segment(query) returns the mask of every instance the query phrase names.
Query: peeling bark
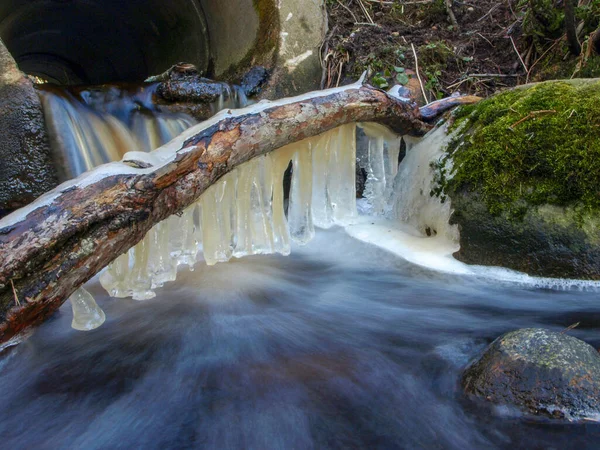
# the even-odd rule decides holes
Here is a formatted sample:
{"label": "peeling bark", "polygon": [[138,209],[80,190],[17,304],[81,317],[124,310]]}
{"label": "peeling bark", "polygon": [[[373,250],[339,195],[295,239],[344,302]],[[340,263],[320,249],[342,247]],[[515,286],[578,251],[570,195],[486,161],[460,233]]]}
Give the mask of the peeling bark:
{"label": "peeling bark", "polygon": [[243,110],[229,111],[193,128],[176,141],[150,154],[127,154],[122,162],[108,164],[60,186],[25,208],[0,221],[0,344],[8,341],[30,326],[41,322],[57,309],[74,291],[117,257],[139,242],[155,224],[190,205],[213,183],[226,173],[254,157],[345,124],[355,122],[377,122],[386,125],[399,134],[422,135],[431,127],[421,120],[421,113],[416,107],[369,86],[357,84],[282,101],[262,103]]}

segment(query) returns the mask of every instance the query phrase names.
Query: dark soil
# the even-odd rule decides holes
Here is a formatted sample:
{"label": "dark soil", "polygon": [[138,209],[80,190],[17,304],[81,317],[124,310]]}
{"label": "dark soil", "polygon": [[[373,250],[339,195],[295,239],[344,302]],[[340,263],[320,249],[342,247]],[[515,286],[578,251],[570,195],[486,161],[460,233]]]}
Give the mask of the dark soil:
{"label": "dark soil", "polygon": [[356,0],[326,0],[329,22],[329,34],[322,48],[324,64],[323,88],[355,81],[364,70],[370,69],[371,82],[384,88],[398,82],[406,84],[405,70],[411,78],[415,78],[415,53],[418,61],[421,84],[415,80],[418,91],[422,83],[429,101],[448,96],[455,92],[486,96],[498,90],[532,81],[556,78],[569,78],[574,74],[580,76],[594,76],[597,70],[576,70],[578,59],[569,54],[564,35],[540,37],[530,30],[532,20],[521,0],[480,0],[468,2],[454,1],[451,8],[458,26],[453,25],[443,0],[402,1]]}

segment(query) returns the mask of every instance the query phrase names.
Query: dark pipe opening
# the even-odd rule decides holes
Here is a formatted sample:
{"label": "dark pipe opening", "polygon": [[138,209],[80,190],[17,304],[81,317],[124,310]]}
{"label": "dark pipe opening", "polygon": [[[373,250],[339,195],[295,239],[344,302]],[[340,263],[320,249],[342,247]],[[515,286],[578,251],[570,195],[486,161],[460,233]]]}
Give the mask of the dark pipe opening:
{"label": "dark pipe opening", "polygon": [[191,62],[201,70],[206,70],[210,60],[210,44],[203,8],[198,0],[7,0],[0,2],[0,36],[23,71],[58,84],[98,84],[117,81],[139,82],[151,75],[161,73],[179,61]]}

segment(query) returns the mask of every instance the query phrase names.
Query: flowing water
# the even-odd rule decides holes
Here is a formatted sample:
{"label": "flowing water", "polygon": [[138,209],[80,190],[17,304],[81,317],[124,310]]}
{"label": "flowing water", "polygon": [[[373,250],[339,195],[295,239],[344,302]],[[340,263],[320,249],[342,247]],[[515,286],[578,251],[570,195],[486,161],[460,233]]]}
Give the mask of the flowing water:
{"label": "flowing water", "polygon": [[[55,159],[58,163],[59,175],[62,181],[73,178],[97,166],[113,161],[120,160],[126,152],[133,151],[151,152],[169,141],[197,122],[187,114],[170,112],[154,103],[158,83],[149,83],[142,85],[107,85],[92,87],[65,88],[49,85],[37,86],[42,98],[45,115]],[[223,92],[214,103],[209,105],[210,110],[215,113],[225,108],[238,108],[246,106],[249,102],[240,88],[223,83]]]}
{"label": "flowing water", "polygon": [[[600,308],[598,284],[563,280],[542,280],[503,270],[465,266],[448,257],[456,248],[456,230],[446,224],[451,209],[428,195],[431,179],[429,162],[438,155],[443,133],[435,132],[419,143],[411,143],[400,167],[396,167],[398,139],[373,126],[363,125],[369,144],[357,153],[367,168],[366,200],[341,204],[348,187],[338,175],[349,168],[337,162],[336,150],[355,130],[319,138],[299,153],[295,147],[279,150],[270,163],[254,161],[233,176],[235,190],[223,183],[191,210],[173,223],[174,234],[158,228],[147,237],[159,260],[178,259],[187,247],[186,264],[195,271],[179,270],[176,282],[158,283],[149,252],[138,247],[118,270],[114,266],[85,286],[105,312],[93,310],[105,324],[90,332],[75,331],[88,325],[66,305],[27,340],[0,353],[0,432],[3,448],[79,448],[83,449],[130,448],[284,449],[335,448],[467,449],[600,448],[600,423],[559,423],[522,417],[517,412],[466,399],[458,388],[461,371],[494,339],[506,331],[526,327],[544,327],[556,330],[581,322],[571,333],[600,348]],[[280,198],[281,170],[294,161],[287,220],[274,197]],[[142,301],[111,298],[101,285],[114,294],[124,288],[132,296],[132,285],[143,280],[153,291]],[[74,299],[87,313],[90,302],[83,289]],[[207,231],[202,214],[209,208],[214,228]],[[190,258],[200,248],[205,253],[195,265]],[[312,195],[301,187],[308,184],[325,196]],[[267,188],[268,207],[258,202]],[[265,177],[265,167],[279,168]],[[324,139],[330,143],[327,151],[320,146]],[[191,235],[187,246],[180,243]],[[301,154],[313,156],[301,161]]]}
{"label": "flowing water", "polygon": [[143,302],[110,298],[96,282],[87,286],[108,315],[105,325],[86,334],[70,328],[71,312],[67,305],[25,342],[4,353],[0,366],[0,431],[4,448],[69,448],[92,449],[120,448],[301,449],[307,448],[540,449],[592,449],[600,447],[600,424],[563,424],[535,421],[463,399],[458,387],[461,369],[497,336],[510,329],[537,326],[560,330],[573,323],[582,322],[572,334],[600,348],[600,306],[597,291],[553,290],[429,270],[347,236],[342,229],[320,230],[308,246],[293,248],[291,255],[252,256],[211,267],[199,262],[194,272],[181,272],[178,282],[165,285],[154,299]]}

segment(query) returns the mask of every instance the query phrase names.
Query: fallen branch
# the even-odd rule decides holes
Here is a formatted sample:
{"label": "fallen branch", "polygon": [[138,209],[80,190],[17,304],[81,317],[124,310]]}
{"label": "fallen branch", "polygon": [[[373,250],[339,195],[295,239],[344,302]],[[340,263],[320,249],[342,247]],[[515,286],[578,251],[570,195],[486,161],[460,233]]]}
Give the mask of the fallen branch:
{"label": "fallen branch", "polygon": [[[78,288],[116,258],[139,242],[154,225],[189,206],[214,182],[237,166],[257,156],[348,123],[369,121],[383,124],[400,134],[423,135],[430,127],[422,121],[420,112],[414,105],[372,87],[355,84],[274,102],[263,102],[241,110],[225,111],[189,130],[173,142],[149,154],[137,152],[127,154],[122,161],[102,166],[58,187],[24,208],[0,220],[0,343],[6,342],[31,325],[41,322],[53,312]],[[440,113],[452,105],[447,104],[436,110]],[[14,298],[21,298],[20,304],[15,305]]]}

